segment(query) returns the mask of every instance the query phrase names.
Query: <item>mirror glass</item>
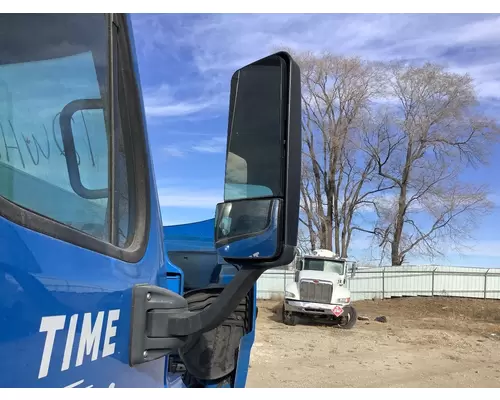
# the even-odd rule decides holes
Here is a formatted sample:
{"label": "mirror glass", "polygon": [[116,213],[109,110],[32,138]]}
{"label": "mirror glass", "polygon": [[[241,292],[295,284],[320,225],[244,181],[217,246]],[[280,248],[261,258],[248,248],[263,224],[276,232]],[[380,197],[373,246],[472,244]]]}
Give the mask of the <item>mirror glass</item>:
{"label": "mirror glass", "polygon": [[275,256],[278,250],[279,240],[278,220],[281,209],[281,199],[255,199],[223,203],[217,205],[215,224],[215,245],[220,255],[226,258],[271,258]]}
{"label": "mirror glass", "polygon": [[285,64],[282,58],[278,56],[271,56],[243,68],[235,73],[232,77],[229,122],[228,149],[226,163],[224,201],[264,197],[281,197],[283,193],[282,170],[284,166],[284,118],[285,112],[283,108]]}

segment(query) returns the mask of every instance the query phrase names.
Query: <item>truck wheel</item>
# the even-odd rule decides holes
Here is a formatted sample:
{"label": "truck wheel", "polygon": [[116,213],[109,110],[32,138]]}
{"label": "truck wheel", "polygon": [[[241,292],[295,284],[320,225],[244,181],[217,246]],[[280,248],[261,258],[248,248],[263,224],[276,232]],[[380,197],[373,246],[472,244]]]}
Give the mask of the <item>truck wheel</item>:
{"label": "truck wheel", "polygon": [[284,318],[284,324],[287,325],[291,326],[295,326],[297,321],[297,317],[295,315],[287,314],[286,314]]}
{"label": "truck wheel", "polygon": [[342,329],[352,329],[356,323],[357,321],[357,313],[356,309],[352,306],[346,307],[347,314],[341,318],[343,319],[339,325],[338,323],[338,327]]}
{"label": "truck wheel", "polygon": [[282,314],[282,319],[284,324],[287,325],[291,326],[295,326],[296,324],[297,319],[296,316],[289,312],[287,312],[286,313],[284,304],[283,303]]}

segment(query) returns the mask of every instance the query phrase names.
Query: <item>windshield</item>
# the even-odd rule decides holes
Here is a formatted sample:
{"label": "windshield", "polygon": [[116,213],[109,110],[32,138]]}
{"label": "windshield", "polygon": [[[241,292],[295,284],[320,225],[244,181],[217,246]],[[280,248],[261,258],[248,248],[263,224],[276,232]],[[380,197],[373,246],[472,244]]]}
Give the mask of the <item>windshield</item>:
{"label": "windshield", "polygon": [[331,273],[336,273],[342,276],[344,268],[344,262],[340,261],[320,259],[306,258],[304,261],[304,265],[303,270],[321,271]]}

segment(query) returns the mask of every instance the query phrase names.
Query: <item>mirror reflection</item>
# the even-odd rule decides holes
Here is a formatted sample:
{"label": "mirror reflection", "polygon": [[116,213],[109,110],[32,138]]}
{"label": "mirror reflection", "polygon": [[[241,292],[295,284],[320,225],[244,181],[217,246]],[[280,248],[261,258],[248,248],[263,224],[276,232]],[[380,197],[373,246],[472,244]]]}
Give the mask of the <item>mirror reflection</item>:
{"label": "mirror reflection", "polygon": [[264,197],[282,197],[282,173],[284,154],[284,110],[282,110],[284,62],[279,56],[272,56],[243,68],[233,76],[231,91],[231,100],[228,147],[226,165],[224,201]]}
{"label": "mirror reflection", "polygon": [[278,220],[280,212],[281,201],[277,199],[257,199],[253,200],[245,200],[223,203],[218,204],[216,212],[215,225],[215,244],[220,255],[227,258],[270,258],[276,255],[278,248]]}

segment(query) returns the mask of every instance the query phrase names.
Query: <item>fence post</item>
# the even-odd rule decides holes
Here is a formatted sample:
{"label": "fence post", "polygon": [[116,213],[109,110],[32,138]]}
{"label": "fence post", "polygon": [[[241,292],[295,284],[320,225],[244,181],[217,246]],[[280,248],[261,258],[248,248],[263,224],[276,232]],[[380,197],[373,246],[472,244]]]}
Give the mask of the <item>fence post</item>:
{"label": "fence post", "polygon": [[434,297],[435,281],[435,271],[437,270],[437,266],[432,272],[432,283],[431,296]]}
{"label": "fence post", "polygon": [[385,299],[385,271],[386,267],[384,267],[382,273],[382,299]]}
{"label": "fence post", "polygon": [[487,277],[490,269],[487,269],[487,270],[484,275],[484,299],[488,298],[487,297]]}
{"label": "fence post", "polygon": [[282,276],[284,277],[283,280],[284,284],[283,289],[283,295],[285,296],[287,281],[287,269],[284,269],[283,272],[284,275]]}

